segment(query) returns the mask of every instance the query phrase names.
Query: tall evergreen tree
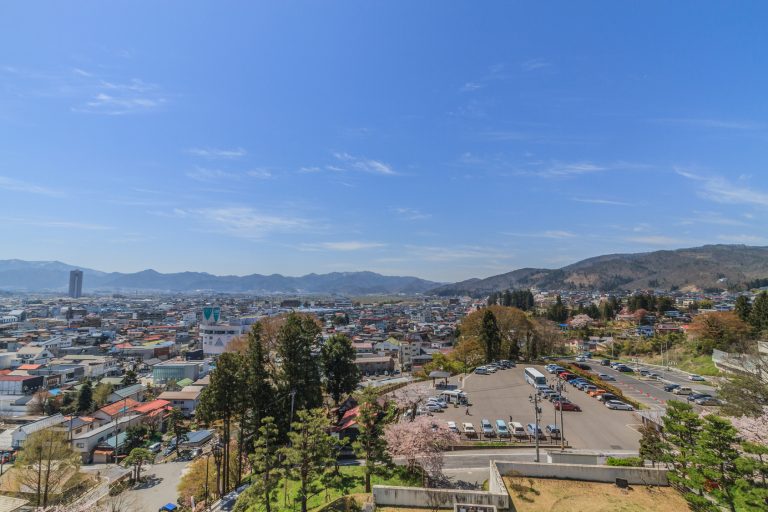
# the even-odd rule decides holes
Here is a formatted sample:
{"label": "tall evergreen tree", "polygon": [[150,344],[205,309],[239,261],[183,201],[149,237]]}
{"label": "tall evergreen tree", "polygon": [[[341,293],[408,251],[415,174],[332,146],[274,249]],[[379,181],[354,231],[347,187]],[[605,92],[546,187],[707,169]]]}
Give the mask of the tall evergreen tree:
{"label": "tall evergreen tree", "polygon": [[186,440],[186,437],[189,431],[189,427],[186,425],[184,416],[182,412],[179,408],[175,407],[171,409],[169,416],[168,431],[172,434],[175,444],[175,450],[177,455],[179,454],[180,444]]}
{"label": "tall evergreen tree", "polygon": [[356,352],[349,338],[344,335],[334,335],[327,340],[321,350],[321,360],[326,390],[337,406],[342,395],[355,390],[360,380],[360,373],[355,363]]}
{"label": "tall evergreen tree", "polygon": [[281,359],[281,364],[278,379],[280,391],[287,393],[294,393],[295,409],[311,409],[322,405],[322,394],[320,366],[313,355],[313,351],[316,347],[316,340],[321,330],[312,317],[290,313],[281,327],[278,334],[277,354]]}
{"label": "tall evergreen tree", "polygon": [[566,321],[568,317],[568,311],[562,302],[561,296],[559,294],[556,298],[556,303],[549,307],[547,314],[547,318],[555,322],[562,323]]}
{"label": "tall evergreen tree", "polygon": [[486,310],[483,315],[480,339],[485,352],[485,358],[486,362],[491,362],[498,359],[501,346],[501,337],[495,316],[491,310]]}
{"label": "tall evergreen tree", "polygon": [[741,457],[737,449],[738,444],[737,431],[728,420],[715,415],[706,415],[704,419],[703,426],[695,452],[696,471],[700,472],[702,477],[708,484],[710,496],[714,497],[720,506],[725,507],[732,512],[736,512],[735,490],[737,482],[743,478],[744,474],[740,467],[740,461]]}
{"label": "tall evergreen tree", "polygon": [[[263,336],[263,325],[259,322],[254,325],[248,335],[246,350],[244,356],[244,365],[246,385],[244,391],[244,408],[246,412],[244,423],[240,428],[245,431],[246,438],[251,439],[261,429],[263,418],[273,416],[276,411],[275,391],[271,372],[268,352],[265,347]],[[249,444],[246,448],[251,448]]]}
{"label": "tall evergreen tree", "polygon": [[741,320],[745,322],[749,322],[752,309],[752,305],[747,296],[741,295],[736,299],[735,304],[735,311],[738,316]]}
{"label": "tall evergreen tree", "polygon": [[761,332],[768,329],[768,292],[763,291],[755,298],[749,317],[749,322],[756,331]]}
{"label": "tall evergreen tree", "polygon": [[275,492],[280,482],[282,472],[279,455],[278,430],[273,417],[267,416],[262,419],[262,424],[259,429],[257,439],[254,445],[254,450],[251,459],[254,475],[253,484],[257,498],[257,502],[261,504],[266,512],[271,512],[271,504],[275,497]]}
{"label": "tall evergreen tree", "polygon": [[232,423],[236,415],[241,409],[241,402],[244,397],[243,391],[245,387],[243,380],[243,359],[240,354],[232,352],[224,352],[217,360],[215,370],[211,373],[210,384],[202,391],[196,413],[198,418],[205,422],[221,421],[221,440],[223,444],[222,467],[222,493],[230,491],[230,447],[232,436]]}
{"label": "tall evergreen tree", "polygon": [[656,463],[662,460],[664,455],[664,447],[660,432],[651,424],[645,424],[641,430],[641,436],[639,450],[639,455],[645,460],[651,461],[653,467],[656,467]]}
{"label": "tall evergreen tree", "polygon": [[91,411],[93,404],[93,389],[90,381],[86,381],[82,386],[78,394],[77,405],[77,412],[81,414],[88,413]]}
{"label": "tall evergreen tree", "polygon": [[297,498],[301,505],[301,512],[307,512],[307,501],[322,489],[318,484],[319,478],[334,464],[336,452],[336,439],[327,433],[329,423],[322,410],[318,408],[298,410],[297,419],[292,425],[292,430],[289,434],[289,445],[281,450],[288,471],[298,482]]}
{"label": "tall evergreen tree", "polygon": [[693,409],[692,405],[670,399],[667,403],[666,415],[663,417],[664,461],[671,464],[669,475],[670,481],[682,487],[698,490],[700,495],[703,483],[697,476],[695,462],[695,454],[702,428],[702,421],[697,413]]}

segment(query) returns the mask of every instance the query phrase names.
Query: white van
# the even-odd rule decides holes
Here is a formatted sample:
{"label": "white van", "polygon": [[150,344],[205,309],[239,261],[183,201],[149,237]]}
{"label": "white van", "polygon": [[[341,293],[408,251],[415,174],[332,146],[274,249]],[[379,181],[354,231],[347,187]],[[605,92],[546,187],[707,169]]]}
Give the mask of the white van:
{"label": "white van", "polygon": [[509,430],[512,436],[517,437],[523,438],[527,438],[528,436],[524,426],[518,422],[509,422],[508,424]]}
{"label": "white van", "polygon": [[159,453],[161,450],[161,443],[158,442],[151,445],[150,445],[148,449],[153,453]]}

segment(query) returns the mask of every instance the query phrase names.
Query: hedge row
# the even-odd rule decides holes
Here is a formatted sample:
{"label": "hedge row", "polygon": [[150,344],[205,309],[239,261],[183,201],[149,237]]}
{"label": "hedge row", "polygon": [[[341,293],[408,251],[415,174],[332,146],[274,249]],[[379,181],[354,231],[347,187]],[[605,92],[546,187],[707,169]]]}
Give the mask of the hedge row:
{"label": "hedge row", "polygon": [[619,388],[602,380],[594,374],[580,368],[574,363],[567,363],[562,361],[557,363],[568,369],[568,371],[594,383],[598,387],[621,398],[622,400],[631,405],[636,409],[646,408],[641,403],[624,395],[623,391]]}

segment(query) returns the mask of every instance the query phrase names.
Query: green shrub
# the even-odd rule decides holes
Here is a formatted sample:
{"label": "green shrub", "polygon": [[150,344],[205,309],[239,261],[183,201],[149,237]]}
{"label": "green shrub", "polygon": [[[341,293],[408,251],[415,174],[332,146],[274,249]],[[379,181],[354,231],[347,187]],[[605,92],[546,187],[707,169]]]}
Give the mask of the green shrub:
{"label": "green shrub", "polygon": [[606,463],[608,466],[631,467],[644,467],[644,460],[639,457],[628,457],[622,458],[612,457],[608,457]]}

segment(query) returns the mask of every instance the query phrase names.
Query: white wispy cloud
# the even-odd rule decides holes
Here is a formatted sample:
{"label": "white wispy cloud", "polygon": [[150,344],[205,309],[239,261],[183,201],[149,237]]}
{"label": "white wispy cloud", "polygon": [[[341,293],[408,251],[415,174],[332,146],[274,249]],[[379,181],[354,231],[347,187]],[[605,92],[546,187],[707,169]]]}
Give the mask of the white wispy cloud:
{"label": "white wispy cloud", "polygon": [[311,244],[301,244],[301,250],[306,250],[313,251],[320,250],[341,251],[345,252],[350,251],[359,251],[384,247],[387,245],[379,242],[357,241],[340,241],[336,242],[327,242]]}
{"label": "white wispy cloud", "polygon": [[727,234],[725,235],[719,235],[718,239],[729,243],[744,244],[749,244],[753,245],[762,244],[760,245],[768,244],[768,238],[761,236],[745,234]]}
{"label": "white wispy cloud", "polygon": [[511,253],[496,248],[477,246],[449,246],[445,247],[437,246],[429,246],[407,245],[405,247],[411,257],[415,259],[431,262],[452,262],[464,260],[476,260],[486,262],[494,259],[503,260],[507,260],[513,257]]}
{"label": "white wispy cloud", "polygon": [[463,92],[470,92],[478,90],[483,88],[484,84],[477,82],[476,82],[471,81],[466,83],[459,89]]}
{"label": "white wispy cloud", "polygon": [[209,159],[237,159],[246,155],[247,151],[241,147],[233,148],[223,148],[201,147],[195,147],[187,150],[188,153],[192,155]]}
{"label": "white wispy cloud", "polygon": [[691,240],[663,235],[649,235],[647,236],[634,236],[625,238],[626,241],[647,245],[658,246],[673,246],[677,247],[689,245],[695,245],[698,243]]}
{"label": "white wispy cloud", "polygon": [[60,191],[56,190],[31,183],[3,176],[0,176],[0,189],[16,192],[35,194],[49,196],[60,196],[64,194]]}
{"label": "white wispy cloud", "polygon": [[765,125],[749,121],[722,120],[718,119],[694,118],[662,118],[652,120],[660,124],[683,125],[698,128],[706,128],[730,130],[742,130],[747,131],[764,129]]}
{"label": "white wispy cloud", "polygon": [[502,233],[508,236],[519,237],[540,238],[557,239],[561,239],[574,238],[580,235],[569,231],[561,230],[546,230],[541,232],[528,233],[524,233],[512,232]]}
{"label": "white wispy cloud", "polygon": [[427,213],[422,212],[418,209],[406,207],[396,207],[392,209],[400,216],[409,220],[422,220],[427,219],[432,217],[432,215]]}
{"label": "white wispy cloud", "polygon": [[371,159],[363,157],[357,157],[345,152],[338,152],[333,155],[338,161],[342,163],[342,168],[345,167],[351,170],[374,174],[387,175],[396,175],[397,173],[390,165],[378,160]]}
{"label": "white wispy cloud", "polygon": [[209,208],[186,210],[175,210],[176,216],[191,217],[213,229],[236,237],[250,239],[259,239],[271,233],[289,233],[303,231],[311,228],[312,222],[303,218],[287,215],[283,216],[271,213],[267,214],[249,207],[216,207]]}
{"label": "white wispy cloud", "polygon": [[97,231],[101,231],[114,229],[113,227],[101,224],[83,222],[40,219],[18,218],[3,218],[2,221],[11,223],[44,228],[67,229]]}
{"label": "white wispy cloud", "polygon": [[720,203],[727,204],[746,204],[764,207],[768,207],[768,193],[749,186],[746,182],[734,183],[720,176],[704,176],[682,169],[678,168],[674,170],[678,173],[677,174],[693,181],[698,184],[699,188],[698,192],[701,197]]}
{"label": "white wispy cloud", "polygon": [[259,179],[269,179],[273,177],[272,172],[266,169],[258,168],[253,169],[249,170],[244,173],[249,177]]}
{"label": "white wispy cloud", "polygon": [[146,82],[138,78],[132,78],[123,82],[103,78],[78,68],[73,68],[72,72],[79,79],[80,83],[67,85],[64,89],[74,93],[82,92],[90,95],[89,99],[72,107],[72,111],[84,113],[110,115],[122,115],[148,112],[164,106],[168,101],[158,85]]}
{"label": "white wispy cloud", "polygon": [[572,201],[590,204],[608,205],[617,206],[633,206],[633,204],[627,202],[614,200],[595,198],[571,198]]}
{"label": "white wispy cloud", "polygon": [[194,180],[204,182],[219,182],[229,180],[237,179],[238,176],[234,173],[218,169],[214,169],[197,167],[192,171],[186,173],[187,177]]}
{"label": "white wispy cloud", "polygon": [[718,212],[708,212],[694,211],[692,214],[683,219],[678,223],[681,225],[704,224],[731,226],[746,226],[748,223],[736,218],[725,216]]}
{"label": "white wispy cloud", "polygon": [[565,177],[589,174],[606,171],[610,168],[605,166],[590,163],[592,162],[585,162],[565,163],[559,162],[554,164],[549,168],[539,172],[537,174],[544,177]]}
{"label": "white wispy cloud", "polygon": [[521,63],[521,68],[525,71],[531,71],[544,68],[551,66],[551,63],[542,59],[535,58],[537,59],[530,59]]}

